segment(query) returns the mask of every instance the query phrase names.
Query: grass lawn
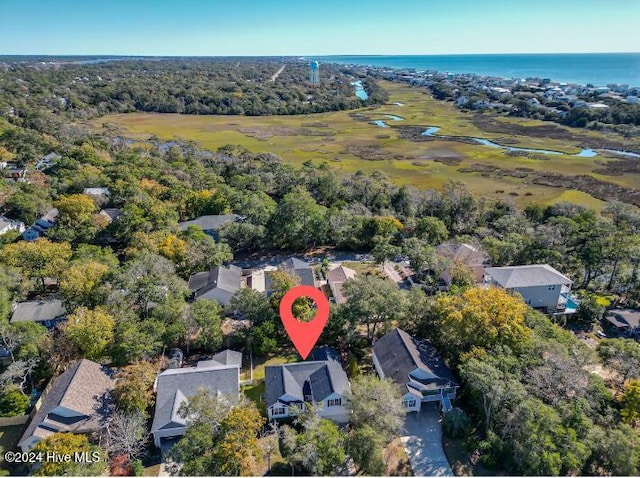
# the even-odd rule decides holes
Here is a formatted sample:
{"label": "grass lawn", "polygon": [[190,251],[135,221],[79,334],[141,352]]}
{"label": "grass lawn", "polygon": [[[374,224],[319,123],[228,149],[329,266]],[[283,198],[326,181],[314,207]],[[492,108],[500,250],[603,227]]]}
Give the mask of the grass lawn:
{"label": "grass lawn", "polygon": [[254,402],[262,414],[266,417],[266,403],[264,402],[265,392],[265,367],[271,365],[276,365],[293,362],[300,360],[299,356],[289,349],[284,349],[280,355],[272,357],[254,357],[254,372],[253,376],[254,382],[250,385],[243,386],[243,392],[246,397]]}
{"label": "grass lawn", "polygon": [[[459,111],[450,103],[434,100],[425,90],[398,83],[380,82],[390,95],[389,104],[345,111],[304,115],[268,116],[263,117],[137,113],[110,115],[92,120],[89,124],[95,131],[102,131],[104,123],[115,124],[125,135],[145,140],[154,136],[164,140],[182,138],[198,142],[204,148],[214,150],[226,144],[239,144],[255,152],[268,151],[279,155],[286,161],[299,166],[309,159],[317,164],[326,163],[344,173],[382,171],[398,184],[439,189],[449,180],[461,180],[475,193],[493,199],[510,199],[521,205],[533,202],[548,203],[571,200],[600,209],[604,203],[586,193],[534,184],[530,177],[518,178],[491,173],[469,172],[468,168],[478,164],[504,170],[528,171],[532,175],[541,171],[571,176],[586,174],[630,189],[640,183],[640,174],[631,173],[608,177],[595,172],[609,158],[599,155],[594,158],[573,157],[592,137],[594,142],[605,139],[618,141],[622,148],[639,144],[616,135],[570,128],[552,123],[486,114],[481,117],[492,124],[485,130],[480,128],[474,114]],[[443,135],[480,137],[515,146],[563,151],[565,155],[546,156],[544,160],[508,155],[505,151],[481,145],[442,140],[417,142],[399,137],[401,126],[439,126]],[[538,133],[535,127],[552,127],[569,139],[550,138]],[[381,128],[370,122],[381,118],[391,127]],[[386,114],[401,116],[403,121],[391,121]],[[395,106],[392,102],[402,102],[405,106]]]}

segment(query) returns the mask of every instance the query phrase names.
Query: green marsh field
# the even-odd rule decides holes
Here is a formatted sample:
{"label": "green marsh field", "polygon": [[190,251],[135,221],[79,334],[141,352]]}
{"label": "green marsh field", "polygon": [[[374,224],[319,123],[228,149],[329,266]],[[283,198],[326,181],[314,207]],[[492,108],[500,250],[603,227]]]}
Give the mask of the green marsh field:
{"label": "green marsh field", "polygon": [[[92,120],[90,126],[100,132],[106,124],[117,126],[125,136],[144,140],[154,137],[164,140],[179,138],[194,141],[210,151],[227,144],[241,145],[255,152],[273,152],[296,166],[310,160],[317,164],[325,162],[345,173],[382,171],[398,184],[438,189],[450,180],[462,181],[472,191],[490,198],[510,198],[521,205],[533,202],[549,204],[560,201],[569,201],[600,209],[613,190],[631,190],[640,186],[640,161],[601,151],[594,157],[575,157],[583,148],[640,149],[640,140],[625,139],[620,135],[566,127],[554,123],[500,116],[490,113],[481,114],[461,112],[451,104],[433,99],[425,89],[391,82],[380,82],[390,95],[389,104],[349,111],[291,116],[231,116],[136,113],[110,115]],[[421,130],[432,126],[439,127],[438,135],[480,137],[507,146],[558,151],[566,154],[552,155],[532,154],[514,155],[503,150],[469,142],[420,135]],[[605,188],[597,193],[592,179]],[[388,127],[371,124],[381,119]],[[586,176],[587,184],[575,177]],[[396,121],[387,115],[402,117]],[[545,180],[551,174],[553,181]]]}

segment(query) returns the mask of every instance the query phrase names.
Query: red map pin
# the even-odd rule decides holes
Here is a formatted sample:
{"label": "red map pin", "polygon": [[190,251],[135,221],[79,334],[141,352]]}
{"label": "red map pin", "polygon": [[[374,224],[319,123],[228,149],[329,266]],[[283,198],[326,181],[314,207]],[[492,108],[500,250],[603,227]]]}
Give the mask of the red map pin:
{"label": "red map pin", "polygon": [[[286,331],[303,360],[308,356],[319,338],[327,322],[329,316],[330,306],[328,301],[324,294],[318,289],[311,286],[295,286],[288,291],[281,300],[279,308],[281,319]],[[308,322],[302,322],[296,319],[293,315],[292,308],[294,301],[301,297],[307,297],[312,299],[315,303],[317,312],[313,319]]]}

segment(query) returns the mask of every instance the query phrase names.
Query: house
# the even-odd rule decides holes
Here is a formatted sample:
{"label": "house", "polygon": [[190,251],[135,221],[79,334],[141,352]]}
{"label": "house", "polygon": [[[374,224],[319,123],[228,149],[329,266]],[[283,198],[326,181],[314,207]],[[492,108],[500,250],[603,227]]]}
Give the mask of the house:
{"label": "house", "polygon": [[607,311],[605,315],[605,319],[622,334],[631,337],[640,335],[640,310],[624,309],[613,309]]}
{"label": "house", "polygon": [[155,412],[151,430],[155,446],[160,448],[163,440],[177,439],[185,434],[188,425],[187,420],[180,412],[180,407],[184,403],[199,390],[208,389],[219,396],[223,396],[233,404],[238,402],[240,387],[240,362],[237,358],[237,352],[230,353],[226,351],[213,357],[214,365],[210,365],[206,362],[199,362],[196,367],[191,367],[165,370],[157,377],[156,386],[156,401]]}
{"label": "house", "polygon": [[8,163],[3,170],[3,175],[6,179],[11,180],[18,182],[26,182],[27,168],[22,168]]}
{"label": "house", "polygon": [[245,217],[234,214],[229,214],[225,215],[211,215],[201,216],[193,220],[181,222],[179,225],[180,230],[185,231],[191,226],[198,226],[208,235],[212,237],[217,241],[219,237],[218,233],[221,227],[227,224],[244,220]]}
{"label": "house", "polygon": [[12,220],[0,215],[0,236],[6,233],[14,230],[20,232],[18,233],[23,233],[25,230],[25,226],[23,222],[17,221]]}
{"label": "house", "polygon": [[[299,278],[300,284],[309,286],[316,287],[314,271],[308,263],[296,258],[289,258],[278,265],[278,270],[285,271]],[[265,272],[265,289],[268,294],[273,291],[272,281],[270,272]]]}
{"label": "house", "polygon": [[455,268],[459,266],[463,266],[469,269],[476,283],[482,283],[483,280],[485,267],[490,264],[490,258],[485,252],[472,245],[464,243],[447,243],[437,246],[435,251],[437,256],[442,261],[444,268],[439,277],[443,288],[451,287],[454,276]]}
{"label": "house", "polygon": [[396,383],[401,391],[403,403],[407,411],[420,411],[422,402],[439,402],[442,410],[447,411],[452,407],[451,401],[455,399],[458,385],[452,374],[435,349],[428,341],[422,341],[412,337],[401,329],[395,329],[379,339],[374,344],[372,350],[372,359],[377,372],[381,379],[389,379]]}
{"label": "house", "polygon": [[242,269],[233,265],[226,267],[220,266],[205,272],[202,272],[191,275],[188,282],[188,286],[192,293],[195,300],[203,298],[217,300],[221,305],[225,306],[229,304],[232,297],[241,287],[241,283]]}
{"label": "house", "polygon": [[107,220],[109,224],[119,219],[122,214],[121,209],[117,208],[104,208],[99,211],[99,215],[103,217]]}
{"label": "house", "polygon": [[50,228],[54,227],[56,218],[58,214],[58,208],[52,208],[43,216],[39,219],[32,225],[23,232],[23,236],[24,240],[29,241],[34,241],[41,237],[43,237]]}
{"label": "house", "polygon": [[346,374],[338,361],[331,359],[327,360],[299,362],[265,367],[265,384],[267,413],[269,420],[288,418],[295,414],[299,410],[303,410],[306,404],[313,406],[317,414],[322,418],[330,419],[339,423],[346,423],[348,419],[345,394],[351,388]]}
{"label": "house", "polygon": [[232,365],[241,368],[242,362],[242,353],[228,349],[227,349],[213,356],[211,359],[197,362],[197,367],[225,366],[230,366]]}
{"label": "house", "polygon": [[35,169],[40,170],[44,170],[50,167],[63,157],[53,152],[51,152],[38,161],[35,166]]}
{"label": "house", "polygon": [[109,188],[105,187],[94,187],[90,188],[83,188],[83,194],[91,196],[102,199],[108,199],[111,194]]}
{"label": "house", "polygon": [[41,300],[22,302],[15,304],[13,310],[10,321],[11,324],[22,322],[36,322],[48,328],[53,328],[65,317],[66,311],[61,301],[56,299],[51,300]]}
{"label": "house", "polygon": [[552,314],[561,313],[565,311],[571,288],[572,281],[548,264],[529,265],[485,268],[485,276],[484,283],[500,287],[511,293],[517,293],[521,295],[525,303],[533,308],[540,309]]}
{"label": "house", "polygon": [[66,432],[91,435],[100,434],[106,427],[112,411],[112,403],[111,392],[115,383],[113,370],[99,364],[86,359],[82,359],[73,363],[67,370],[53,380],[49,389],[43,396],[41,404],[19,441],[19,445],[23,452],[28,451],[39,441],[57,432]]}
{"label": "house", "polygon": [[329,271],[327,275],[327,281],[336,303],[341,304],[345,303],[346,299],[342,292],[342,285],[348,280],[353,279],[356,275],[356,271],[341,265]]}

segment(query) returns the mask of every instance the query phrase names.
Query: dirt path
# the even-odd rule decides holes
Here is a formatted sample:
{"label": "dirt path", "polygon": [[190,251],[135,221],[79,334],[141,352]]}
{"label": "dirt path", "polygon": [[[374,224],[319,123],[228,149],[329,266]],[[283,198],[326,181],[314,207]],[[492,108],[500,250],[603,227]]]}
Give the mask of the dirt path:
{"label": "dirt path", "polygon": [[272,76],[270,80],[271,82],[275,82],[278,77],[282,72],[285,68],[286,65],[284,65],[273,75]]}

